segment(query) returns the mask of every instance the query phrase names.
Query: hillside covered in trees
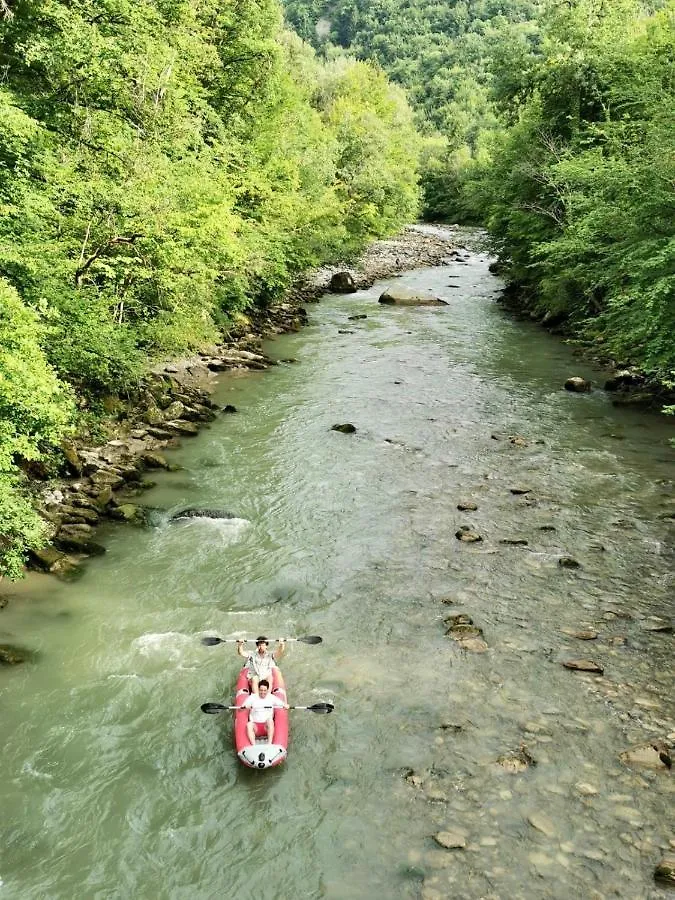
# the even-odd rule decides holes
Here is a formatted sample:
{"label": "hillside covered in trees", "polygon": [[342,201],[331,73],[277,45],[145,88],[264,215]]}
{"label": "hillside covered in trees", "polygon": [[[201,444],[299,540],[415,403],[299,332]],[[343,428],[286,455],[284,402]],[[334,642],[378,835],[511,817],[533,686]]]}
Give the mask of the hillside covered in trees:
{"label": "hillside covered in trees", "polygon": [[0,0],[0,393],[0,575],[18,573],[26,546],[40,542],[42,527],[22,489],[25,464],[47,458],[69,428],[98,413],[102,396],[132,391],[151,360],[210,342],[255,306],[274,304],[300,270],[334,257],[344,257],[417,216],[417,133],[404,95],[370,65],[342,60],[319,64],[312,50],[284,29],[276,0],[242,0],[234,5],[207,0]]}
{"label": "hillside covered in trees", "polygon": [[665,384],[675,388],[675,131],[671,122],[675,101],[675,0],[537,0],[450,0],[446,3],[423,0],[286,0],[287,19],[330,60],[348,52],[376,61],[410,93],[420,127],[428,135],[423,153],[423,183],[427,218],[487,224],[513,290],[513,304],[598,346],[599,352],[621,364],[635,364]]}

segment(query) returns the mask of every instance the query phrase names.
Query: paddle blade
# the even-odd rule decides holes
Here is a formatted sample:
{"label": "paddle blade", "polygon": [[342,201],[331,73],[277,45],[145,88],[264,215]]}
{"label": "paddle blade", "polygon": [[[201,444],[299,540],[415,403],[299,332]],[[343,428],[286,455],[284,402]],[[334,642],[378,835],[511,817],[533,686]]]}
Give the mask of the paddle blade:
{"label": "paddle blade", "polygon": [[206,646],[213,646],[224,642],[223,640],[217,637],[211,636],[206,636],[201,639],[201,643]]}
{"label": "paddle blade", "polygon": [[310,635],[308,636],[299,637],[297,640],[304,643],[314,645],[322,643],[322,637],[314,635]]}
{"label": "paddle blade", "polygon": [[318,703],[307,707],[307,709],[320,714],[327,714],[331,713],[334,709],[334,705],[330,703]]}
{"label": "paddle blade", "polygon": [[201,705],[201,712],[208,714],[215,714],[225,711],[229,708],[223,704],[208,702]]}

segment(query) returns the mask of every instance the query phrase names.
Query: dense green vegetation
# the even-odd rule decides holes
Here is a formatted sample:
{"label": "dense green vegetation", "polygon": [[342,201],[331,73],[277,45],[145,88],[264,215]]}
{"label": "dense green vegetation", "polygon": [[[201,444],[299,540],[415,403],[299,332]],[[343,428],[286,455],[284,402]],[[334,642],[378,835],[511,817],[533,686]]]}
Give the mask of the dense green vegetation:
{"label": "dense green vegetation", "polygon": [[329,58],[347,49],[366,59],[376,59],[390,75],[408,88],[423,128],[437,130],[426,142],[422,166],[427,217],[487,223],[509,279],[520,289],[513,292],[514,302],[535,315],[563,324],[572,334],[597,342],[603,353],[621,362],[636,364],[666,383],[675,383],[675,132],[671,123],[675,100],[675,0],[539,0],[451,0],[442,4],[432,0],[285,0],[289,20]]}
{"label": "dense green vegetation", "polygon": [[543,39],[539,53],[527,57],[520,83],[502,87],[500,107],[513,123],[496,139],[490,164],[474,174],[473,189],[488,211],[488,223],[512,279],[524,288],[519,295],[523,306],[566,322],[575,333],[598,341],[607,353],[619,361],[637,364],[666,382],[675,380],[675,139],[671,120],[675,102],[675,4],[671,0],[656,12],[633,0],[616,0],[610,5],[597,0],[578,0],[573,5],[553,5],[542,22]]}
{"label": "dense green vegetation", "polygon": [[78,417],[96,408],[97,398],[132,391],[151,358],[177,353],[211,340],[254,306],[274,304],[299,270],[339,255],[344,257],[417,215],[417,136],[405,98],[371,65],[343,60],[323,65],[296,36],[283,32],[277,0],[52,0],[0,0],[0,414],[0,574],[15,574],[26,546],[40,540],[40,524],[20,489],[25,464],[46,455]]}

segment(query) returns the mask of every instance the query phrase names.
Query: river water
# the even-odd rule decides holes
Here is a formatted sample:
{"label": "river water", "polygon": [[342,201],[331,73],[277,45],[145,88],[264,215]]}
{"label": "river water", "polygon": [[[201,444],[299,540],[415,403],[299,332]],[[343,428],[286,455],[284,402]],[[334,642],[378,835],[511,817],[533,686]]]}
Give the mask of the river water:
{"label": "river water", "polygon": [[[38,661],[0,672],[3,737],[0,837],[0,900],[275,898],[655,898],[665,896],[651,875],[673,836],[673,783],[666,769],[631,770],[618,757],[630,745],[657,738],[673,741],[672,634],[649,631],[653,617],[672,615],[672,553],[668,543],[673,497],[672,425],[661,418],[614,408],[603,390],[576,396],[561,389],[566,377],[580,373],[601,384],[603,375],[533,325],[510,321],[495,302],[501,283],[487,271],[488,258],[478,249],[448,266],[419,270],[348,297],[328,296],[310,310],[310,327],[267,346],[276,358],[297,358],[270,370],[222,377],[214,399],[238,407],[169,455],[182,469],[161,474],[142,502],[169,512],[188,504],[226,508],[238,518],[169,523],[161,512],[155,528],[107,527],[101,537],[108,549],[75,584],[32,575],[0,616],[0,638],[37,648]],[[243,769],[232,754],[230,717],[202,716],[198,706],[208,699],[227,703],[238,667],[233,646],[203,647],[204,632],[223,635],[322,635],[321,646],[290,645],[284,665],[291,703],[333,702],[332,716],[293,711],[288,764],[263,773]],[[375,301],[383,286],[395,283],[441,296],[450,306],[412,309],[381,307]],[[488,652],[467,652],[445,634],[444,619],[452,612],[466,612],[483,631]],[[512,774],[496,762],[523,745],[537,764]],[[561,661],[587,657],[604,665],[603,677],[566,670]],[[442,831],[459,832],[467,846],[442,850],[432,837]],[[484,540],[461,544],[454,533],[464,523],[475,527]],[[561,630],[597,629],[597,641],[580,641]],[[342,421],[357,425],[353,436],[329,430]],[[559,557],[572,556],[582,567],[561,569]],[[457,503],[469,499],[479,509],[460,513]]]}

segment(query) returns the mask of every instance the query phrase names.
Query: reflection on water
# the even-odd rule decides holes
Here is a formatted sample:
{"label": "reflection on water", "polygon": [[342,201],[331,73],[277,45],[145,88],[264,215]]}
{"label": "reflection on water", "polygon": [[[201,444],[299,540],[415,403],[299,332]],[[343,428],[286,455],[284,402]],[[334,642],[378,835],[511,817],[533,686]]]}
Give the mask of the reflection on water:
{"label": "reflection on water", "polygon": [[[665,769],[630,770],[618,753],[650,738],[673,742],[672,635],[651,630],[655,617],[672,616],[672,424],[612,406],[603,391],[571,396],[561,386],[572,373],[602,383],[602,377],[557,340],[505,317],[493,301],[498,284],[478,251],[464,262],[408,274],[396,283],[430,290],[451,304],[439,309],[379,308],[379,287],[350,297],[328,297],[312,311],[310,328],[270,344],[273,355],[298,358],[298,365],[222,380],[216,400],[238,408],[171,455],[182,471],[162,474],[143,502],[171,512],[189,505],[230,509],[237,519],[164,521],[145,531],[111,526],[102,531],[109,553],[89,563],[82,580],[69,585],[32,575],[0,616],[1,638],[38,649],[38,663],[0,672],[4,743],[0,867],[1,896],[9,898],[131,897],[202,898],[273,896],[319,898],[662,897],[651,875],[669,841],[673,783]],[[239,767],[231,749],[230,721],[198,711],[203,701],[229,702],[238,666],[234,645],[201,646],[201,635],[250,636],[322,634],[322,645],[290,644],[284,666],[291,703],[335,702],[332,716],[294,711],[288,763],[262,776]],[[488,643],[487,653],[468,653],[445,635],[444,619],[459,611],[471,616]],[[604,665],[602,678],[566,670],[560,662],[586,656]],[[535,763],[512,775],[496,761],[523,748]],[[459,833],[466,846],[445,851],[432,838],[441,830]],[[454,534],[465,523],[481,533],[479,544],[460,544]],[[331,424],[350,421],[358,427],[354,436],[330,432]],[[577,560],[579,569],[560,568],[563,555]],[[596,640],[580,641],[574,632],[597,631]],[[456,509],[466,499],[476,503],[475,512]]]}

